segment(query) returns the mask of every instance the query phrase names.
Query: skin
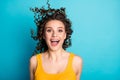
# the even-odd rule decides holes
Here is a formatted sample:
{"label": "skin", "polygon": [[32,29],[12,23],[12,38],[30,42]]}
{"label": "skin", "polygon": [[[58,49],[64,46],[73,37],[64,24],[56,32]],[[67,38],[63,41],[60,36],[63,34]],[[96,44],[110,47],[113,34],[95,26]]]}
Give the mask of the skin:
{"label": "skin", "polygon": [[[47,44],[48,48],[49,49],[45,52],[40,54],[42,54],[42,63],[43,63],[42,65],[45,72],[51,74],[56,74],[61,72],[64,71],[67,65],[68,60],[70,53],[65,51],[62,47],[64,40],[66,37],[65,27],[63,23],[61,21],[57,20],[50,20],[52,21],[48,21],[45,26],[44,36],[43,37],[45,40]],[[77,79],[75,80],[80,80],[80,78],[82,67],[82,59],[78,56],[75,55],[73,59],[73,64],[72,62],[73,69],[76,74]],[[37,65],[36,55],[34,56],[32,56],[30,60],[30,80],[34,80],[34,76]],[[58,42],[53,42],[53,43],[50,41],[60,41],[57,43]]]}

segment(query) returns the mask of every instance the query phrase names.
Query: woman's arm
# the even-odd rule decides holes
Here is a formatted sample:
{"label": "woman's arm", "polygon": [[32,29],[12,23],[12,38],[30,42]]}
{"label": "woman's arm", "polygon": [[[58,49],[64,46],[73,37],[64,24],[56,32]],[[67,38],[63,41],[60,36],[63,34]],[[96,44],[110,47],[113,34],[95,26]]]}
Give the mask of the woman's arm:
{"label": "woman's arm", "polygon": [[36,68],[37,63],[36,56],[32,56],[30,59],[30,63],[29,67],[30,73],[30,80],[34,80],[34,76]]}
{"label": "woman's arm", "polygon": [[75,56],[73,60],[73,69],[74,69],[76,73],[76,77],[77,79],[75,80],[80,80],[80,78],[82,70],[82,60],[79,56]]}

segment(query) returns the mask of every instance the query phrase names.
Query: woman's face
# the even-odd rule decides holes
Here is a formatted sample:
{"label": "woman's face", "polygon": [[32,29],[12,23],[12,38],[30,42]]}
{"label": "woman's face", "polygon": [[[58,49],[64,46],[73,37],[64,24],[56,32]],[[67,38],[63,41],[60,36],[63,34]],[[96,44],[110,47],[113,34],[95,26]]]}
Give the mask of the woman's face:
{"label": "woman's face", "polygon": [[47,22],[45,26],[45,32],[43,33],[45,33],[43,38],[44,38],[48,47],[48,49],[52,50],[56,51],[54,50],[62,49],[62,47],[63,43],[66,38],[65,25],[63,24],[64,23],[58,20],[51,20]]}

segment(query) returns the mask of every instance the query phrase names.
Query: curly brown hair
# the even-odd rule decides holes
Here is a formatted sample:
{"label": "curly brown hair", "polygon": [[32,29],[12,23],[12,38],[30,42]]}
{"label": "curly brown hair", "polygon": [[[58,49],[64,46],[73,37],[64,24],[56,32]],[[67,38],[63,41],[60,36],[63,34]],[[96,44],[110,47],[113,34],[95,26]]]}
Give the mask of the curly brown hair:
{"label": "curly brown hair", "polygon": [[48,47],[44,39],[43,38],[45,25],[48,21],[53,20],[58,20],[62,22],[63,22],[63,23],[65,26],[66,35],[66,39],[65,39],[62,47],[64,48],[62,49],[65,49],[70,46],[71,46],[71,36],[73,31],[71,27],[71,22],[67,17],[66,13],[65,12],[65,8],[55,9],[50,9],[52,8],[45,10],[47,9],[44,9],[43,7],[39,9],[38,8],[34,8],[33,10],[33,8],[31,9],[34,13],[34,22],[36,23],[37,29],[37,33],[35,37],[34,35],[34,31],[31,32],[31,36],[33,39],[38,41],[37,44],[36,48],[35,53],[46,52],[44,51],[48,50]]}

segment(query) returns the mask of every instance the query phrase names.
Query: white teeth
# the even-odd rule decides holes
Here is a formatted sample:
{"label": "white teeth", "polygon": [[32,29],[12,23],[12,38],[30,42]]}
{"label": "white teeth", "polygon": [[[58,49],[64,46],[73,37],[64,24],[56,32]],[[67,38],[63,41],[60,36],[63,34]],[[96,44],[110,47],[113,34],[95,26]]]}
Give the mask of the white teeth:
{"label": "white teeth", "polygon": [[50,40],[53,42],[60,41],[58,40]]}

